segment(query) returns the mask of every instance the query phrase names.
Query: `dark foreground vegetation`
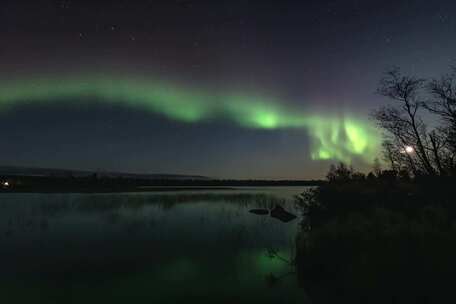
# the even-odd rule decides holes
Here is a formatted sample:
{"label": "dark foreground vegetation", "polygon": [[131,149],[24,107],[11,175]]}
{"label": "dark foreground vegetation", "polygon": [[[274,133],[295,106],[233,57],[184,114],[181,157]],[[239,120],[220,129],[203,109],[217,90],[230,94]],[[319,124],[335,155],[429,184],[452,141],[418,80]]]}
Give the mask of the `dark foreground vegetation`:
{"label": "dark foreground vegetation", "polygon": [[[393,103],[375,112],[374,117],[385,134],[383,151],[388,170],[382,170],[378,162],[373,171],[366,175],[344,165],[332,166],[327,176],[327,183],[304,193],[298,198],[305,214],[297,242],[297,256],[296,261],[298,276],[314,303],[448,303],[454,301],[453,281],[456,273],[456,70],[440,79],[430,81],[403,75],[396,69],[387,73],[380,86],[379,93],[391,99]],[[428,111],[427,115],[436,115],[439,124],[430,129],[421,115],[422,111]]]}
{"label": "dark foreground vegetation", "polygon": [[297,267],[300,280],[316,303],[332,303],[342,299],[356,303],[443,303],[445,299],[452,298],[453,291],[452,284],[456,271],[456,207],[454,198],[456,197],[456,179],[448,177],[422,177],[414,179],[401,179],[391,171],[383,171],[378,175],[365,176],[340,165],[328,183],[302,194],[300,201],[307,213],[300,232],[297,244]]}

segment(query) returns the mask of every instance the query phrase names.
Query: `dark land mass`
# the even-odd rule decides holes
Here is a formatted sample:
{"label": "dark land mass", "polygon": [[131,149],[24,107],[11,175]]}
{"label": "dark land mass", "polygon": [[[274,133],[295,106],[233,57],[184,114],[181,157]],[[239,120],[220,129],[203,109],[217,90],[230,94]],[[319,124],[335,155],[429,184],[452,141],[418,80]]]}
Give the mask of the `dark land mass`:
{"label": "dark land mass", "polygon": [[286,186],[318,186],[324,182],[317,180],[242,180],[214,179],[208,177],[195,175],[159,174],[141,174],[114,172],[97,172],[73,170],[30,168],[6,167],[0,167],[0,192],[15,193],[64,193],[68,192],[85,193],[134,192],[172,191],[193,190],[229,190],[237,187]]}
{"label": "dark land mass", "polygon": [[300,230],[297,237],[296,269],[299,280],[314,303],[443,303],[452,297],[454,290],[452,278],[456,275],[456,263],[454,257],[456,253],[456,176],[428,176],[402,177],[392,170],[386,170],[366,175],[351,170],[341,165],[328,175],[327,183],[305,191],[298,200],[304,211]]}
{"label": "dark land mass", "polygon": [[83,177],[87,177],[95,175],[100,178],[121,178],[140,179],[147,180],[151,179],[182,180],[209,180],[210,178],[205,176],[195,175],[169,174],[147,174],[106,171],[94,171],[50,168],[27,167],[7,166],[0,166],[0,176],[21,177],[19,176],[28,177],[58,177],[63,178],[74,177],[78,178]]}

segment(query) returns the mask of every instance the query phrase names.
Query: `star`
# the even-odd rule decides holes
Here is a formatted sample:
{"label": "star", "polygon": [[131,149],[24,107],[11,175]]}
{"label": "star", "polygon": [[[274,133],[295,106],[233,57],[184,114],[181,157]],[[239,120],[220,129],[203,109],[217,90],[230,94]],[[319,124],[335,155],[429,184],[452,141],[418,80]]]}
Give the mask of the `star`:
{"label": "star", "polygon": [[448,19],[448,15],[444,14],[440,14],[439,13],[438,18],[441,23],[446,23],[446,22]]}
{"label": "star", "polygon": [[61,2],[60,0],[59,7],[62,9],[66,9],[70,8],[71,2],[70,0],[62,0]]}

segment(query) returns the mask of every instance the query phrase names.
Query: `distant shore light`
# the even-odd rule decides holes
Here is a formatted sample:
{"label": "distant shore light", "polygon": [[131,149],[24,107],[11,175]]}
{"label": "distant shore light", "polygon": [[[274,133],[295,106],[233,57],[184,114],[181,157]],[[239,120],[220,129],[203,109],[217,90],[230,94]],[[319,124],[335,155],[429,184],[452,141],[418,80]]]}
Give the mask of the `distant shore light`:
{"label": "distant shore light", "polygon": [[6,181],[2,183],[4,187],[9,187],[9,185],[10,185],[8,181]]}

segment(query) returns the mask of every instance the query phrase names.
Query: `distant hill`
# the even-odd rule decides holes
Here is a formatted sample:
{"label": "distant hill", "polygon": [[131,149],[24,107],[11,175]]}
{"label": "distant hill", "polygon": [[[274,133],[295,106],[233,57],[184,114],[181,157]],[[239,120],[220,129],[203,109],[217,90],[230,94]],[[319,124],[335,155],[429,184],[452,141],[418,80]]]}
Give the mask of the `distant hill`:
{"label": "distant hill", "polygon": [[211,178],[203,176],[195,175],[164,174],[146,174],[132,173],[118,172],[96,171],[72,170],[68,169],[45,168],[29,167],[5,166],[0,166],[0,176],[19,176],[42,177],[79,177],[90,176],[95,174],[99,177],[110,177],[112,178],[119,177],[131,179],[152,180],[199,180],[203,181],[207,180],[211,180]]}

